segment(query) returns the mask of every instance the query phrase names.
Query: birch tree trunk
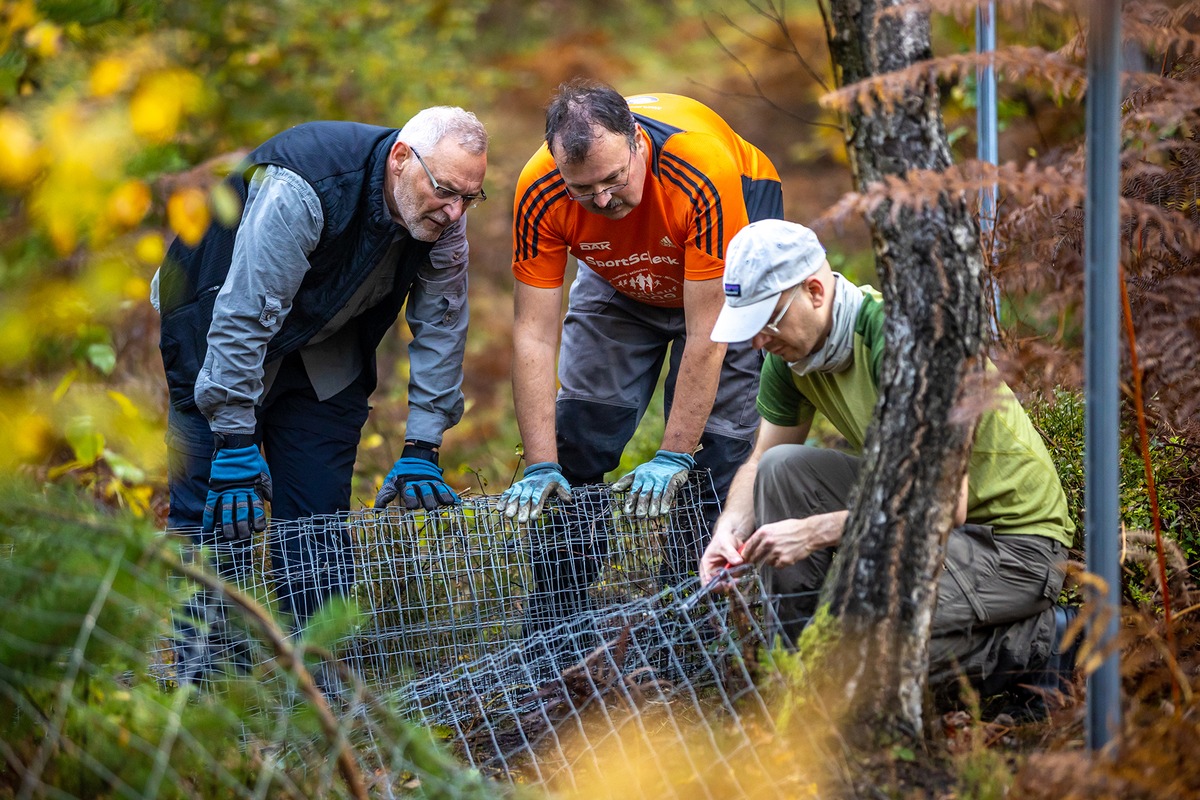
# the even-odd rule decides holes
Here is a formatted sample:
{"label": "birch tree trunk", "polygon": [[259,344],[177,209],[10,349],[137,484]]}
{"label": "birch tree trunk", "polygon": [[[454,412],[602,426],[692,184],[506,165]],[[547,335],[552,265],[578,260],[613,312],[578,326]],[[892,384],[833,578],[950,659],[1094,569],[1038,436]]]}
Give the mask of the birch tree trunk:
{"label": "birch tree trunk", "polygon": [[[887,202],[868,217],[886,306],[886,348],[875,420],[866,440],[863,469],[839,553],[821,596],[843,631],[833,657],[853,718],[876,734],[916,736],[922,734],[931,622],[936,596],[936,581],[974,431],[974,420],[957,420],[954,412],[972,373],[980,367],[985,316],[981,288],[982,265],[977,227],[963,198],[941,195],[936,204],[920,209]],[[891,105],[851,106],[847,121],[847,144],[858,190],[911,169],[944,170],[952,161],[942,122],[937,84],[930,72]],[[829,0],[828,39],[836,75],[843,86],[931,58],[929,17],[912,0]]]}

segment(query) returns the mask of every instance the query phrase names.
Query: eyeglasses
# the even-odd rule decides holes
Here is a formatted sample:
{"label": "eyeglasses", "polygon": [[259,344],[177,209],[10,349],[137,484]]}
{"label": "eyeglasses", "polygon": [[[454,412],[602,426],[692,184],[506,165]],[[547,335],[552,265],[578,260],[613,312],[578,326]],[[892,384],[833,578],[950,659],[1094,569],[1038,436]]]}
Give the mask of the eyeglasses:
{"label": "eyeglasses", "polygon": [[441,186],[416,150],[410,144],[409,149],[417,159],[433,185],[435,195],[439,200],[461,202],[465,208],[471,209],[475,208],[481,203],[487,200],[486,194],[481,187],[479,194],[463,194]]}
{"label": "eyeglasses", "polygon": [[794,287],[791,293],[781,309],[776,313],[772,319],[763,326],[763,330],[772,335],[776,336],[781,335],[778,326],[783,319],[791,305],[798,290],[803,284],[803,282]]}
{"label": "eyeglasses", "polygon": [[592,193],[577,195],[572,195],[568,189],[567,194],[569,199],[581,203],[589,201],[594,201],[598,196],[606,194],[610,196],[628,185],[629,181],[629,175],[632,164],[632,159],[634,152],[634,148],[630,146],[630,154],[626,169],[626,178],[625,182],[613,185]]}

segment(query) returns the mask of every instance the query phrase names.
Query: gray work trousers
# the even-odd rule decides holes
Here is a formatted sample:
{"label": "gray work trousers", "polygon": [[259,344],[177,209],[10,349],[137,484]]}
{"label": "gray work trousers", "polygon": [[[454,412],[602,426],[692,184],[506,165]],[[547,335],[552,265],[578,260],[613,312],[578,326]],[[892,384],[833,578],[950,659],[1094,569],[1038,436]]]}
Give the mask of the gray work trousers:
{"label": "gray work trousers", "polygon": [[[1063,585],[1066,547],[1044,535],[994,534],[991,526],[967,524],[952,530],[947,541],[932,626],[930,649],[930,688],[955,692],[958,675],[963,675],[986,696],[1028,681],[1044,666],[1054,645],[1055,627],[1053,607]],[[755,510],[757,525],[846,509],[860,469],[860,458],[832,450],[795,444],[772,447],[760,461],[755,486]],[[816,608],[817,597],[837,548],[826,548],[788,567],[763,570],[771,593],[775,596],[784,632],[793,642]]]}
{"label": "gray work trousers", "polygon": [[[618,466],[623,450],[632,437],[656,390],[664,364],[668,364],[664,387],[664,416],[669,417],[686,339],[685,310],[651,306],[628,298],[582,263],[571,287],[558,364],[560,385],[556,406],[558,453],[564,476],[574,484],[596,483]],[[711,470],[717,500],[722,503],[733,476],[751,451],[758,420],[756,401],[762,357],[748,342],[728,345],[714,402],[707,417],[696,458],[698,468]]]}
{"label": "gray work trousers", "polygon": [[[606,473],[619,467],[621,456],[653,398],[665,364],[664,417],[670,415],[686,340],[685,310],[650,306],[627,297],[582,263],[570,291],[558,363],[560,387],[556,403],[557,450],[564,477],[576,488],[601,483]],[[702,481],[698,498],[703,516],[695,525],[683,525],[674,515],[665,535],[662,581],[676,586],[696,568],[735,472],[750,454],[759,419],[755,403],[762,357],[748,342],[728,345],[713,406],[709,411],[695,458],[699,470],[710,470],[712,484]],[[536,589],[529,599],[528,631],[549,629],[587,610],[587,592],[606,553],[612,519],[587,519],[565,508],[551,511],[547,525],[550,534],[531,555]]]}

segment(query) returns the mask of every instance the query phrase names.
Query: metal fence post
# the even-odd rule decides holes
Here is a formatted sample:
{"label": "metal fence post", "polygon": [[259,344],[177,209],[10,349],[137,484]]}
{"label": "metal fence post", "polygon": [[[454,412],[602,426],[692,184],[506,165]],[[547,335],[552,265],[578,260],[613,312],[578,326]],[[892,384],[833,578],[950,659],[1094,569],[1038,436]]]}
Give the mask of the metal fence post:
{"label": "metal fence post", "polygon": [[[977,140],[977,157],[979,161],[993,165],[998,164],[996,79],[994,65],[989,61],[978,66],[976,70]],[[995,251],[993,231],[995,224],[997,186],[994,182],[980,190],[980,207],[979,218],[981,243],[989,250],[988,264],[995,264]],[[982,54],[992,54],[996,48],[995,10],[994,0],[981,0],[976,9],[976,52]],[[994,276],[989,276],[995,312],[991,324],[993,338],[999,339],[1000,287]]]}
{"label": "metal fence post", "polygon": [[1121,732],[1119,660],[1115,650],[1120,611],[1118,432],[1119,321],[1120,317],[1118,260],[1120,169],[1120,0],[1093,0],[1088,35],[1088,86],[1086,103],[1087,185],[1085,216],[1085,382],[1086,386],[1085,447],[1086,476],[1085,507],[1087,569],[1108,584],[1096,621],[1105,627],[1099,632],[1100,646],[1114,651],[1088,679],[1087,728],[1089,747],[1096,752]]}

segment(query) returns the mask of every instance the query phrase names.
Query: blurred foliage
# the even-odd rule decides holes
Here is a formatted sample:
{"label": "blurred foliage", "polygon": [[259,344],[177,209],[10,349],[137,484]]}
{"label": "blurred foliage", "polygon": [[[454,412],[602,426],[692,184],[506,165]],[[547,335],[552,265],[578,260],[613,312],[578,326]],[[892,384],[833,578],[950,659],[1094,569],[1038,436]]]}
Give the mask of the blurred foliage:
{"label": "blurred foliage", "polygon": [[[173,234],[195,242],[224,206],[210,190],[225,155],[300,121],[319,118],[353,118],[396,123],[431,103],[459,103],[488,94],[489,72],[474,68],[470,56],[482,2],[239,2],[227,3],[3,0],[0,4],[0,416],[0,471],[22,468],[55,478],[69,477],[100,499],[143,513],[160,510],[165,454],[161,439],[164,405],[156,351],[156,320],[148,305],[149,280]],[[214,159],[218,166],[191,169]]]}
{"label": "blurred foliage", "polygon": [[[276,645],[266,674],[219,676],[203,695],[191,686],[164,691],[147,661],[180,598],[167,589],[183,585],[177,578],[182,560],[177,541],[156,533],[155,526],[128,513],[105,510],[65,486],[42,486],[0,475],[0,602],[6,610],[0,621],[0,732],[6,756],[0,770],[0,796],[168,798],[253,797],[348,797],[354,794],[333,765],[344,740],[357,744],[356,769],[390,794],[395,787],[423,787],[434,796],[489,797],[495,794],[426,735],[401,719],[398,709],[368,694],[358,715],[332,738],[319,722],[321,711],[305,701],[293,672],[286,669],[287,658],[325,652],[358,621],[356,609],[332,602],[309,625],[289,652]],[[281,643],[286,636],[263,609],[256,608],[257,625],[269,627],[267,640]]]}

